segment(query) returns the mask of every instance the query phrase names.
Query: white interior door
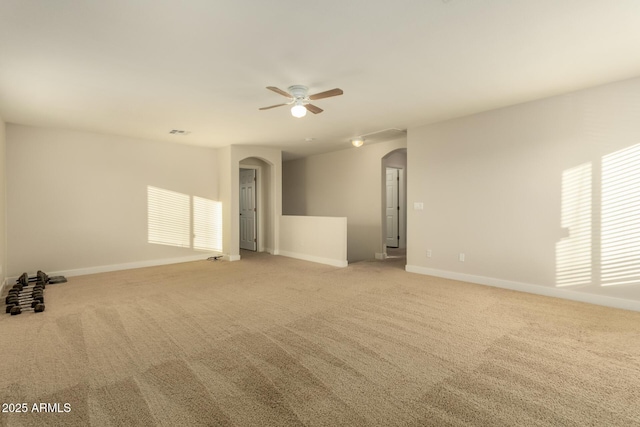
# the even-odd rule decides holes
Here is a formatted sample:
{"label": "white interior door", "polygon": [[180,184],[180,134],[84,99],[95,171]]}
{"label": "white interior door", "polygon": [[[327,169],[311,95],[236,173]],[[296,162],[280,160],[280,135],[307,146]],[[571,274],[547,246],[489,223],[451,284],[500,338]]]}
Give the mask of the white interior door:
{"label": "white interior door", "polygon": [[386,171],[386,246],[389,247],[395,248],[399,247],[399,170],[395,168],[387,168]]}
{"label": "white interior door", "polygon": [[256,251],[257,247],[256,210],[256,173],[255,169],[240,169],[240,248]]}

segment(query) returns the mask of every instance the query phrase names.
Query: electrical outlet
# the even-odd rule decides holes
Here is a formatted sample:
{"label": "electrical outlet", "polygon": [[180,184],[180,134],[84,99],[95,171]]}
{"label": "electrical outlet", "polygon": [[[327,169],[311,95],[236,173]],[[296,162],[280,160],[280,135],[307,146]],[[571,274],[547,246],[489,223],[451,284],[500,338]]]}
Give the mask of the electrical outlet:
{"label": "electrical outlet", "polygon": [[432,252],[430,249],[426,251],[426,256],[429,258],[433,257],[432,256]]}
{"label": "electrical outlet", "polygon": [[459,260],[460,262],[464,262],[465,260],[465,254],[463,253],[459,253]]}

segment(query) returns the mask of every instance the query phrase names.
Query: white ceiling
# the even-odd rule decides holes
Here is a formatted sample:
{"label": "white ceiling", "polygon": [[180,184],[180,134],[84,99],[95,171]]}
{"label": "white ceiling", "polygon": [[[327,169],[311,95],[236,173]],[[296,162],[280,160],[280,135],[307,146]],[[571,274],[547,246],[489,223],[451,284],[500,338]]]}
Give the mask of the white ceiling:
{"label": "white ceiling", "polygon": [[[266,145],[283,149],[286,159],[349,147],[349,138],[389,128],[403,129],[640,75],[640,0],[252,0],[0,0],[0,115],[6,122],[79,130],[214,147],[236,144]],[[287,101],[264,87],[273,85],[284,89],[293,84],[308,85],[311,93],[342,87],[344,95],[313,102],[326,111],[296,120],[285,107],[262,111],[257,108]],[[184,137],[168,134],[173,128],[192,132]]]}

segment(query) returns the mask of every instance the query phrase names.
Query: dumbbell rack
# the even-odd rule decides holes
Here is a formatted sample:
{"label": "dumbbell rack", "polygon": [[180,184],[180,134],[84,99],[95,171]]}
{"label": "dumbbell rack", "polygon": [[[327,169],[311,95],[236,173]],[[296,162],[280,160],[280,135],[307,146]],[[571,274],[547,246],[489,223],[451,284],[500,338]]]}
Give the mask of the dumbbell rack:
{"label": "dumbbell rack", "polygon": [[6,306],[6,313],[13,315],[17,315],[27,311],[31,311],[35,313],[43,312],[45,310],[44,299],[44,290],[50,278],[42,271],[38,271],[37,276],[30,278],[27,273],[23,273],[18,279],[12,289],[10,289],[8,295],[5,300]]}

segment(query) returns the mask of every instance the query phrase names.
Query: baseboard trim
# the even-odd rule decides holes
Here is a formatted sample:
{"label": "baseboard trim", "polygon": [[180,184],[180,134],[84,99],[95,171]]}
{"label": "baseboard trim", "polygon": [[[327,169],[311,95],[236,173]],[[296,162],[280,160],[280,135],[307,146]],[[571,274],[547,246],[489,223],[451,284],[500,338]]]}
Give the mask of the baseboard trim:
{"label": "baseboard trim", "polygon": [[404,269],[408,272],[461,281],[477,284],[524,292],[534,294],[559,298],[569,300],[634,311],[640,311],[640,301],[629,300],[621,298],[565,290],[553,287],[548,287],[487,277],[454,272],[411,265],[406,265]]}
{"label": "baseboard trim", "polygon": [[[124,270],[149,267],[172,264],[205,260],[212,256],[223,255],[219,253],[211,253],[207,252],[199,255],[194,255],[183,257],[150,260],[127,263],[73,269],[48,272],[46,273],[50,276],[56,276],[60,275],[69,277],[100,273]],[[16,281],[18,277],[8,278],[12,282]]]}
{"label": "baseboard trim", "polygon": [[379,260],[383,260],[387,258],[387,254],[385,253],[377,253],[377,251],[374,255],[375,259]]}
{"label": "baseboard trim", "polygon": [[348,261],[344,260],[340,260],[321,257],[293,252],[279,250],[279,255],[287,257],[299,259],[312,262],[319,263],[341,268],[348,266]]}

